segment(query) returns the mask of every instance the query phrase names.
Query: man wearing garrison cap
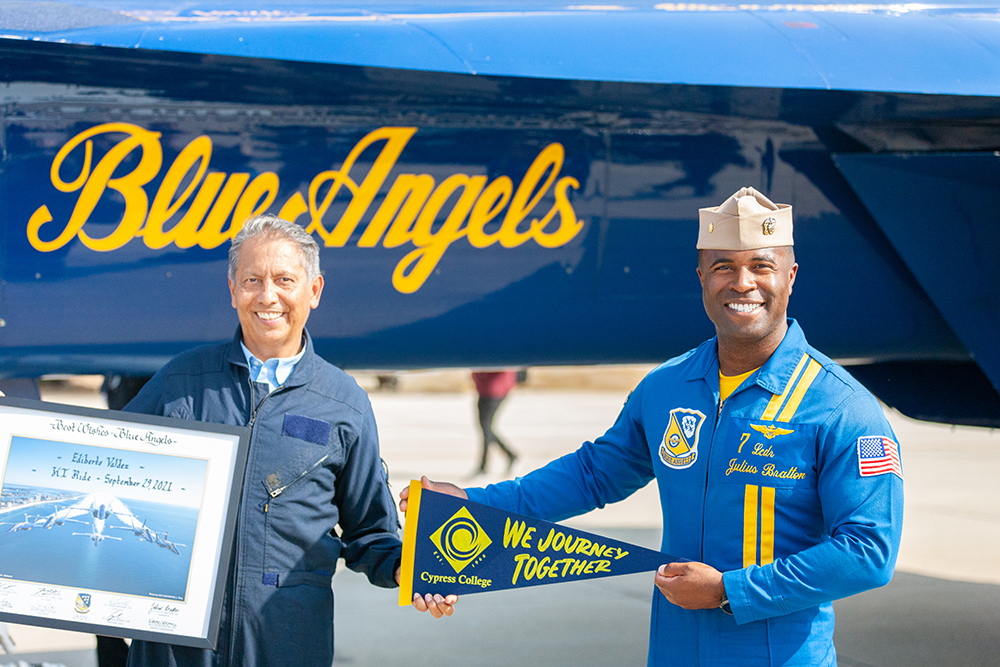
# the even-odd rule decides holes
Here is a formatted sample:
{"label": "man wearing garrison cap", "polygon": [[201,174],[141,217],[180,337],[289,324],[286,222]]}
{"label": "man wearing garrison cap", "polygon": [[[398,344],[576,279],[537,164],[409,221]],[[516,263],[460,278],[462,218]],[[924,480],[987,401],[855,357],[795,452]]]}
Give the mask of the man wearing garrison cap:
{"label": "man wearing garrison cap", "polygon": [[903,499],[902,471],[898,445],[878,402],[840,366],[807,344],[802,328],[786,313],[798,269],[793,252],[792,206],[776,204],[752,188],[742,188],[718,207],[701,209],[697,267],[705,309],[716,329],[716,337],[652,370],[632,392],[615,424],[605,434],[524,477],[474,490],[426,481],[427,487],[547,520],[562,520],[623,499],[656,478],[664,516],[662,551],[684,560],[663,565],[655,577],[648,663],[652,665],[835,666],[833,600],[886,584],[892,575],[901,534]]}

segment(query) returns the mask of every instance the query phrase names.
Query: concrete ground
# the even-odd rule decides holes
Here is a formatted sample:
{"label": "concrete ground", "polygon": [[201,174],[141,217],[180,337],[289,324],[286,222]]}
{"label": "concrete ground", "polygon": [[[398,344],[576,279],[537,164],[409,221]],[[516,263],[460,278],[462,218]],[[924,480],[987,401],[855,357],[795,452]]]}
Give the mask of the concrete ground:
{"label": "concrete ground", "polygon": [[[1000,433],[985,429],[948,427],[915,422],[889,410],[888,414],[901,444],[906,485],[906,517],[896,576],[888,587],[836,602],[838,628],[835,636],[841,666],[848,667],[994,666],[1000,664],[1000,484]],[[644,665],[653,575],[641,574],[463,597],[454,616],[440,621],[396,605],[396,591],[372,588],[362,576],[345,570],[336,574],[336,665],[404,664],[419,665]],[[488,476],[472,477],[479,451],[474,392],[466,374],[455,372],[404,373],[395,392],[378,392],[375,376],[359,375],[359,380],[370,392],[395,493],[420,474],[469,486],[504,478],[505,462],[494,458]],[[648,368],[617,367],[602,369],[531,369],[528,384],[515,390],[501,408],[496,429],[520,455],[512,474],[524,473],[600,434],[614,420],[629,390]],[[657,549],[661,524],[655,488],[651,485],[622,503],[568,522],[578,528]],[[0,666],[18,660],[61,663],[69,667],[96,667],[92,636],[11,625],[20,653],[0,658]],[[47,400],[102,405],[92,383],[49,383],[42,389]]]}

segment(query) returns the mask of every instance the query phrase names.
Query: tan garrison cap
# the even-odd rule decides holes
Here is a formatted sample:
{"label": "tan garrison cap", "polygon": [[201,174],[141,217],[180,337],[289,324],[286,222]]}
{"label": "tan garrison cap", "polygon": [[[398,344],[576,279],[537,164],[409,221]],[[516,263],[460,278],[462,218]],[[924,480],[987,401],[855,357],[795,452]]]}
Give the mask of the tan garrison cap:
{"label": "tan garrison cap", "polygon": [[744,187],[730,197],[720,206],[699,209],[700,230],[697,245],[697,249],[745,250],[793,245],[792,226],[792,206],[783,204],[776,204],[751,187]]}

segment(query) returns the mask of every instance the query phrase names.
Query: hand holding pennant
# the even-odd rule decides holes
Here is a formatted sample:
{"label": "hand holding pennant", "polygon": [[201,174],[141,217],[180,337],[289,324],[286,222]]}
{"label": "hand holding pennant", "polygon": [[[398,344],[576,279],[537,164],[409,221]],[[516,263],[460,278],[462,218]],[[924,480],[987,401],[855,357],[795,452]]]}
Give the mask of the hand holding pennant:
{"label": "hand holding pennant", "polygon": [[685,560],[655,551],[549,522],[520,515],[423,488],[419,481],[412,481],[408,489],[399,600],[401,606],[411,605],[415,594],[461,595],[657,570],[663,564]]}

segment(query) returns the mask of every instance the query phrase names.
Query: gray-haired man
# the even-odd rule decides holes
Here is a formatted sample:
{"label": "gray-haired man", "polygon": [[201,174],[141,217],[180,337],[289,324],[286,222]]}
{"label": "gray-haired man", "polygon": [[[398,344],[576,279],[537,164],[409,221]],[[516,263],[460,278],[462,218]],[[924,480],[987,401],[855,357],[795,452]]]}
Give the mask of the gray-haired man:
{"label": "gray-haired man", "polygon": [[[379,453],[376,424],[367,396],[350,377],[316,355],[305,325],[311,310],[319,305],[324,283],[319,267],[317,243],[300,227],[270,214],[249,218],[234,239],[230,250],[229,289],[240,323],[232,342],[195,348],[172,359],[125,409],[135,412],[251,427],[250,447],[216,651],[137,641],[132,644],[128,665],[197,666],[330,665],[333,658],[333,598],[331,582],[338,558],[382,588],[396,586],[401,544],[397,533],[398,521]],[[435,616],[452,611],[444,604],[431,609]]]}

